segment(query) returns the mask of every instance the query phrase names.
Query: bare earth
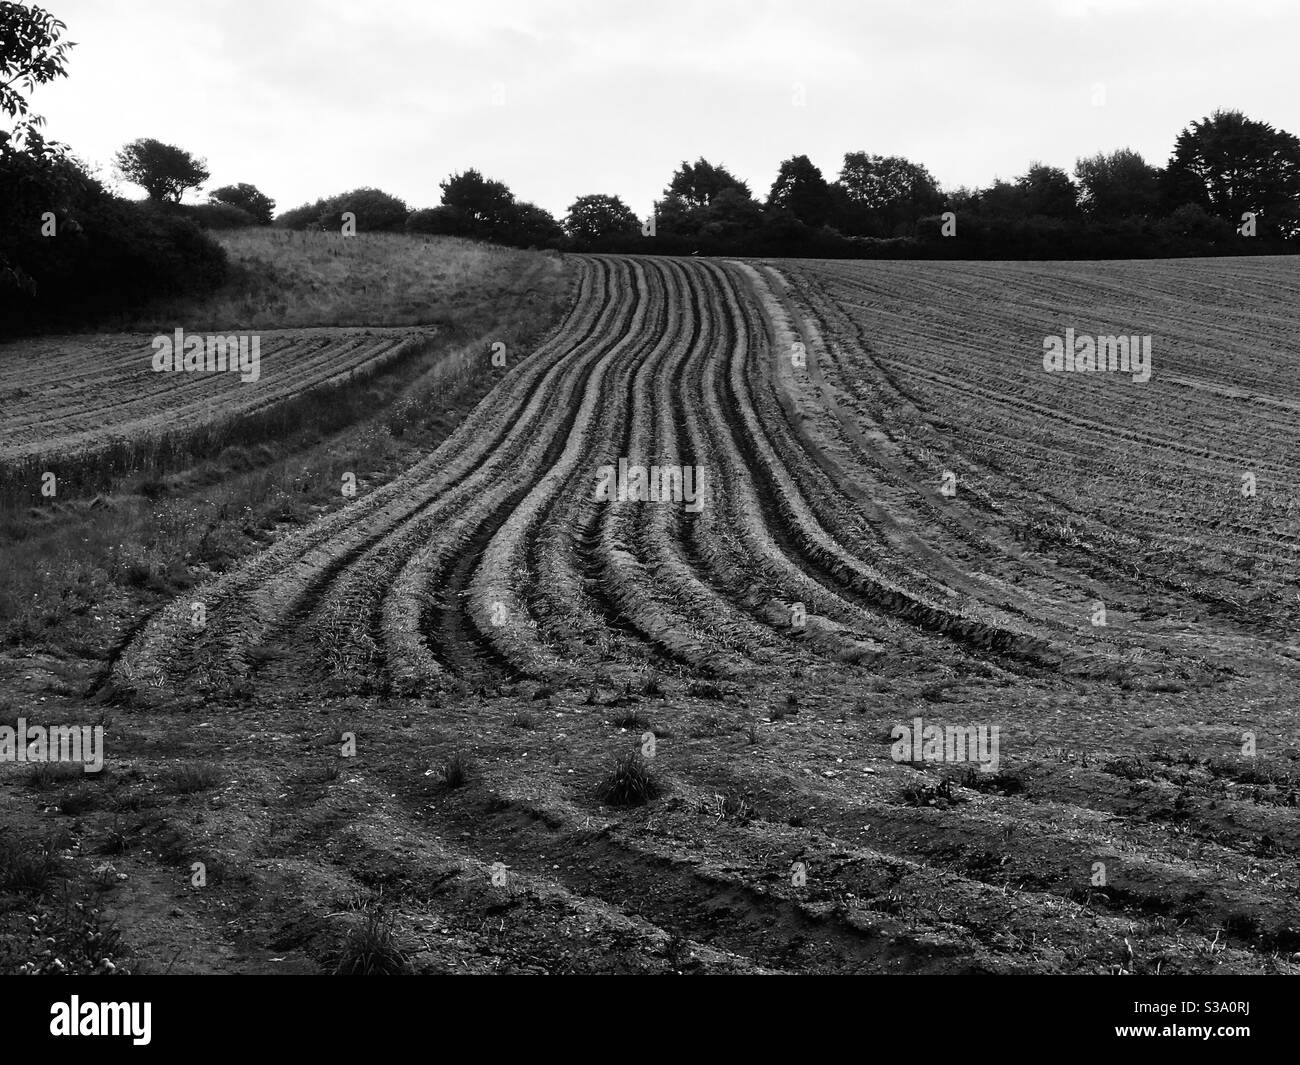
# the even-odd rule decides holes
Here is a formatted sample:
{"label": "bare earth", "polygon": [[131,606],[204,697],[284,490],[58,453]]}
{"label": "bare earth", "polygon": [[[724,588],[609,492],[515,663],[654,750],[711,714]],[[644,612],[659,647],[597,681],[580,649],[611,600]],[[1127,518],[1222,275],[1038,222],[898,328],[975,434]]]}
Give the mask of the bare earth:
{"label": "bare earth", "polygon": [[[101,896],[140,969],[172,972],[329,971],[362,911],[380,899],[415,970],[442,972],[1299,972],[1300,727],[1290,694],[1300,673],[1295,404],[1300,403],[1298,265],[1287,260],[1069,264],[740,262],[583,257],[569,314],[502,378],[437,449],[198,584],[123,633],[107,664],[12,656],[0,663],[12,713],[29,708],[54,721],[107,720],[107,801],[71,821],[67,858],[114,880]],[[1065,331],[1153,335],[1152,378],[1044,372],[1042,338]],[[914,723],[998,728],[998,763],[895,760],[893,731]],[[703,470],[703,505],[598,499],[600,469],[620,463]],[[661,790],[645,805],[614,805],[600,789],[619,757],[636,750]],[[0,800],[13,816],[59,818],[52,810],[6,766]],[[188,792],[169,774],[186,764],[217,766],[217,777]]]}

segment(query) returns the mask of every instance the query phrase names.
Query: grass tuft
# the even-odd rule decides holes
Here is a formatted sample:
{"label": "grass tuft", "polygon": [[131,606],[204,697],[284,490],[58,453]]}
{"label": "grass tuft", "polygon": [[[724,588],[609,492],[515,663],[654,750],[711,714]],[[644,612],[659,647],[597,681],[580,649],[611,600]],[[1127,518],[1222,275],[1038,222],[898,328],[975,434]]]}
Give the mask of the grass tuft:
{"label": "grass tuft", "polygon": [[452,754],[439,768],[437,775],[439,783],[446,789],[457,789],[468,783],[473,767],[471,760],[461,752],[457,751]]}
{"label": "grass tuft", "polygon": [[368,909],[364,923],[350,931],[344,942],[339,962],[334,975],[408,975],[411,971],[410,963],[397,944],[393,929],[393,918],[380,905]]}
{"label": "grass tuft", "polygon": [[223,781],[223,775],[219,767],[209,763],[196,762],[185,764],[172,768],[163,777],[169,789],[180,794],[190,794],[212,789],[218,786]]}
{"label": "grass tuft", "polygon": [[615,806],[631,806],[644,805],[662,794],[663,788],[657,776],[646,759],[637,750],[620,756],[609,775],[598,786],[597,795],[604,804]]}

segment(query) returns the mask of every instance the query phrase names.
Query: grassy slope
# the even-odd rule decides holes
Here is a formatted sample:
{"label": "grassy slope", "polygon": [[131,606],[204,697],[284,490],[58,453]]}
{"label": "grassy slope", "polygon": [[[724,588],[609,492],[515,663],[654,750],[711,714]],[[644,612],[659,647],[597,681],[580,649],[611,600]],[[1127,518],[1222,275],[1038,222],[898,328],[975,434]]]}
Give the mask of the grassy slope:
{"label": "grassy slope", "polygon": [[503,301],[525,297],[531,290],[545,296],[554,278],[531,285],[526,278],[538,260],[561,261],[556,256],[525,252],[453,237],[426,237],[395,234],[363,234],[351,239],[335,234],[261,228],[213,234],[230,255],[233,276],[222,289],[201,300],[168,300],[102,324],[107,329],[134,331],[170,330],[180,323],[192,330],[368,326],[453,325],[487,308],[502,308]]}

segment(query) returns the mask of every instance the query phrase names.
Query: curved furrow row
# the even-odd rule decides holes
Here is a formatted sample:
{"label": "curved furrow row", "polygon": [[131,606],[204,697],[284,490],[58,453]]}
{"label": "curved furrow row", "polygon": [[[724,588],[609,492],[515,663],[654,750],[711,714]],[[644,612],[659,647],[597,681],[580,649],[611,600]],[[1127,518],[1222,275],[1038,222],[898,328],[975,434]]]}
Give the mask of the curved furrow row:
{"label": "curved furrow row", "polygon": [[440,627],[429,620],[444,613],[460,615],[460,583],[456,567],[467,566],[499,525],[534,484],[538,471],[545,469],[573,423],[577,396],[585,388],[596,361],[603,358],[605,338],[610,331],[624,327],[620,305],[610,301],[590,333],[549,371],[490,458],[452,491],[445,494],[398,532],[381,542],[331,588],[320,614],[307,628],[319,643],[341,657],[337,664],[343,676],[358,680],[388,663],[391,675],[401,689],[419,688],[446,673],[440,659],[457,659],[466,668],[481,655],[471,636],[444,634],[440,642],[457,644],[437,652],[427,644]]}
{"label": "curved furrow row", "polygon": [[[627,455],[631,430],[627,410],[631,397],[616,391],[604,405],[590,445],[591,466],[578,465],[563,488],[551,495],[535,523],[535,531],[525,550],[522,597],[527,603],[539,637],[563,660],[587,664],[595,662],[606,668],[617,663],[627,663],[634,671],[652,666],[668,672],[678,665],[624,619],[611,600],[600,576],[599,540],[601,527],[609,515],[609,507],[596,499],[596,467],[617,462],[620,455]],[[672,324],[672,293],[657,306],[652,335],[667,336]]]}
{"label": "curved furrow row", "polygon": [[[115,671],[130,684],[164,688],[185,672],[247,674],[247,650],[261,640],[273,625],[291,615],[327,582],[400,525],[425,508],[431,499],[457,485],[485,462],[491,463],[498,447],[520,421],[520,409],[532,395],[534,414],[545,406],[542,383],[555,377],[556,368],[578,338],[590,337],[606,310],[611,286],[606,268],[597,264],[584,267],[576,301],[565,319],[531,357],[511,370],[447,441],[399,478],[284,539],[243,566],[202,587],[196,594],[168,606],[151,621],[118,661]],[[202,601],[207,612],[207,625],[197,629],[192,623],[191,601]]]}
{"label": "curved furrow row", "polygon": [[[727,353],[748,343],[748,338],[737,335],[716,285],[696,286],[692,295],[700,319],[718,323],[716,337],[711,347],[700,346],[695,356],[683,366],[678,393],[683,399],[683,427],[695,455],[708,456],[714,482],[726,486],[692,524],[688,538],[690,551],[731,598],[758,620],[781,633],[818,645],[829,643],[837,657],[858,658],[875,651],[891,625],[865,613],[840,595],[831,582],[802,563],[780,526],[768,525],[752,470],[743,459],[722,408],[720,379],[727,364]],[[843,634],[828,641],[814,638],[832,633]]]}
{"label": "curved furrow row", "polygon": [[[656,501],[615,501],[605,504],[608,511],[602,538],[603,564],[619,600],[626,605],[628,620],[645,635],[691,666],[719,676],[738,676],[749,668],[720,627],[717,616],[703,616],[691,601],[696,585],[653,539],[656,520],[687,506],[683,490],[674,498]],[[651,400],[655,382],[678,359],[690,350],[699,328],[695,317],[685,307],[685,289],[678,287],[678,277],[660,260],[653,266],[675,303],[679,317],[673,336],[660,339],[629,381],[629,400],[625,416],[630,429],[625,459],[629,469],[639,467],[649,471],[652,482],[659,482],[655,472],[673,469],[685,475],[681,456],[663,449],[656,437]],[[689,485],[695,487],[694,470]]]}
{"label": "curved furrow row", "polygon": [[644,347],[653,323],[667,320],[667,302],[654,270],[637,261],[630,262],[635,282],[635,303],[626,330],[610,338],[605,358],[582,396],[573,430],[563,441],[563,450],[490,542],[472,579],[470,611],[474,623],[513,663],[526,672],[550,676],[561,663],[554,650],[537,635],[538,615],[530,601],[537,576],[529,572],[528,550],[542,519],[564,493],[590,493],[594,490],[596,462],[591,461],[601,441],[601,432],[625,387],[629,373],[644,359]]}
{"label": "curved furrow row", "polygon": [[[591,677],[603,669],[677,669],[738,678],[788,669],[806,659],[872,663],[888,649],[926,646],[934,659],[955,662],[972,649],[1040,665],[1059,666],[1083,626],[1086,593],[1054,571],[1018,590],[1002,568],[978,573],[980,559],[999,546],[969,536],[970,515],[920,531],[916,519],[944,509],[896,481],[903,454],[888,440],[880,457],[837,404],[848,369],[816,330],[821,309],[796,310],[777,272],[744,264],[650,258],[584,258],[575,305],[536,352],[511,369],[446,442],[399,478],[283,540],[253,560],[162,611],[123,655],[118,672],[136,684],[248,682],[274,655],[260,649],[271,638],[293,653],[290,671],[415,692],[451,681]],[[690,484],[700,493],[664,501],[602,500],[595,495],[602,466],[619,470],[619,463],[673,472],[678,489]],[[785,353],[800,338],[814,363],[812,389],[797,383]],[[206,625],[190,624],[194,600],[206,607]],[[1115,639],[1102,632],[1088,646],[1112,651]],[[281,679],[280,665],[266,664],[265,676]]]}
{"label": "curved furrow row", "polygon": [[[680,591],[667,575],[638,555],[638,524],[647,512],[673,508],[681,504],[608,500],[598,504],[607,511],[599,534],[604,590],[629,625],[666,654],[696,668],[729,674],[745,668],[744,661],[719,643],[693,619],[681,611]],[[610,402],[601,408],[602,417],[616,412],[628,428],[625,455],[605,455],[589,450],[587,461],[576,466],[571,491],[593,496],[601,465],[617,468],[620,459],[649,466],[654,456],[651,448],[649,400],[652,380],[669,358],[687,349],[689,316],[675,315],[663,332],[642,334],[635,364],[624,371],[618,383],[623,403]],[[681,299],[661,260],[641,261],[658,303],[679,308]],[[523,558],[522,539],[516,547],[516,558]],[[517,533],[521,536],[526,527],[522,520]]]}
{"label": "curved furrow row", "polygon": [[426,339],[414,333],[403,339],[362,337],[293,339],[271,344],[261,354],[259,382],[245,382],[233,372],[156,373],[150,368],[151,350],[143,337],[139,342],[138,371],[121,379],[87,381],[85,395],[69,403],[64,389],[44,397],[45,412],[7,419],[0,440],[7,465],[46,456],[51,462],[145,436],[163,437],[180,425],[193,432],[226,420],[246,420],[286,400],[357,377],[366,377],[419,348]]}
{"label": "curved furrow row", "polygon": [[[766,473],[767,501],[774,509],[774,516],[788,526],[804,554],[870,606],[921,629],[934,632],[979,649],[1021,657],[1037,663],[1057,660],[1047,643],[1030,633],[957,613],[897,586],[876,569],[855,557],[821,527],[766,432],[768,424],[776,424],[777,416],[762,403],[762,392],[755,392],[744,355],[738,346],[731,359],[727,383],[727,419],[746,429],[740,441],[752,467]],[[708,264],[727,294],[728,312],[747,336],[762,336],[768,326],[760,311],[738,293],[736,280],[721,267]],[[770,345],[765,337],[762,349],[770,366]],[[767,423],[758,416],[761,409],[768,415]]]}
{"label": "curved furrow row", "polygon": [[[1078,492],[1080,481],[1109,476],[1114,439],[1137,440],[1138,426],[1162,426],[1167,420],[1142,409],[1144,388],[1110,390],[1104,395],[1109,412],[1101,423],[1060,408],[1059,400],[1035,402],[1033,386],[1018,384],[996,390],[979,388],[986,376],[970,370],[945,374],[949,346],[964,350],[971,342],[963,333],[947,345],[920,338],[929,356],[921,366],[880,354],[865,337],[862,322],[849,313],[838,282],[824,284],[822,271],[782,264],[812,322],[833,335],[853,337],[856,362],[840,369],[837,385],[851,400],[856,419],[876,428],[866,471],[877,462],[899,479],[900,489],[881,488],[893,511],[934,513],[934,503],[915,492],[916,469],[947,466],[1013,489],[1011,497],[994,506],[971,485],[981,517],[951,508],[944,509],[942,528],[967,548],[972,571],[1013,571],[1017,598],[1046,622],[1078,633],[1077,622],[1095,600],[1110,602],[1147,598],[1156,587],[1220,607],[1234,605],[1203,580],[1170,582],[1154,572],[1140,578],[1130,556],[1141,543],[1170,545],[1170,530],[1204,528],[1206,484],[1218,484],[1222,508],[1208,523],[1223,536],[1239,485],[1242,461],[1213,451],[1204,439],[1194,446],[1152,431],[1140,438],[1166,458],[1130,471],[1122,485],[1135,499],[1117,496],[1101,507],[1095,491]],[[1084,568],[1072,569],[1022,545],[1024,527],[1046,506],[1092,543]],[[995,415],[989,427],[963,427],[964,438],[978,442],[955,456],[931,423],[914,391],[918,385],[929,389],[923,404],[926,411],[961,410],[973,394],[984,398]],[[1279,525],[1266,531],[1243,525],[1241,537],[1225,546],[1223,554],[1274,564],[1292,559],[1291,534]],[[878,413],[905,427],[904,437],[880,448]],[[1009,411],[1029,419],[1014,430],[997,431],[998,419]],[[1146,644],[1162,635],[1134,629],[1125,639]],[[1271,462],[1250,462],[1264,485],[1271,479]],[[1150,480],[1161,479],[1163,508],[1143,505],[1158,489]],[[859,312],[877,311],[889,296],[872,291],[873,305]],[[1084,637],[1101,649],[1098,631]],[[901,370],[908,377],[906,390],[896,377]],[[1167,505],[1170,499],[1187,503],[1178,510]],[[1217,471],[1194,474],[1210,462]],[[1057,292],[1052,307],[1069,298]],[[1197,541],[1195,535],[1182,538],[1186,547]],[[1226,437],[1212,432],[1209,443]]]}
{"label": "curved furrow row", "polygon": [[[1098,596],[1096,590],[1054,580],[1011,544],[1002,551],[1051,584],[1022,588],[980,568],[980,559],[989,553],[988,521],[978,527],[960,509],[936,503],[938,473],[953,463],[940,461],[927,471],[908,473],[892,462],[875,437],[869,440],[840,406],[820,367],[827,348],[816,325],[811,326],[797,313],[777,284],[768,287],[752,267],[742,267],[752,285],[762,286],[774,301],[768,316],[779,334],[792,340],[797,335],[806,349],[807,376],[815,396],[808,412],[809,391],[797,384],[788,360],[779,360],[782,389],[774,397],[788,412],[792,431],[784,434],[779,454],[799,447],[810,461],[786,464],[793,476],[815,489],[804,491],[825,524],[825,518],[815,502],[835,496],[849,499],[877,533],[875,550],[853,552],[907,586],[937,589],[955,600],[964,595],[981,615],[981,620],[1030,633],[1039,639],[1075,641],[1087,623],[1087,604]],[[838,444],[832,457],[826,443],[813,438],[807,425],[824,412],[823,424]],[[927,527],[941,536],[935,546],[918,531]],[[841,541],[851,551],[854,545],[851,528]],[[819,483],[828,486],[825,492],[814,491]],[[929,494],[920,486],[929,481]],[[838,536],[838,526],[827,526]]]}
{"label": "curved furrow row", "polygon": [[845,661],[860,660],[880,647],[864,629],[877,629],[859,610],[793,562],[780,530],[766,526],[750,471],[743,463],[719,406],[706,398],[716,396],[718,372],[726,363],[725,353],[746,341],[735,334],[717,285],[696,285],[691,292],[697,318],[709,324],[710,340],[679,368],[674,390],[683,400],[677,420],[680,437],[690,441],[689,449],[698,456],[707,456],[714,482],[725,487],[686,530],[683,548],[728,599],[775,635]]}
{"label": "curved furrow row", "polygon": [[704,512],[719,507],[728,486],[712,481],[715,472],[682,425],[682,382],[686,367],[693,359],[710,357],[719,343],[717,316],[700,308],[698,286],[690,286],[691,300],[684,299],[689,282],[684,267],[678,263],[667,264],[682,293],[679,306],[689,306],[692,335],[670,364],[648,375],[644,393],[651,397],[652,427],[651,461],[701,470],[705,481],[694,483],[702,504],[699,512],[687,512],[677,505],[642,508],[643,519],[638,543],[642,557],[652,565],[657,579],[673,592],[675,601],[692,624],[713,634],[721,650],[729,654],[739,653],[759,663],[772,663],[779,643],[770,626],[757,624],[750,615],[706,582],[687,546],[702,523]]}
{"label": "curved furrow row", "polygon": [[647,320],[661,311],[658,298],[638,264],[619,263],[620,270],[628,270],[619,322],[603,333],[598,356],[587,369],[581,387],[563,401],[567,425],[553,437],[548,454],[532,470],[527,491],[521,492],[501,521],[484,540],[482,554],[466,570],[464,614],[477,635],[522,674],[549,676],[561,667],[561,659],[538,638],[522,585],[526,576],[524,554],[539,515],[561,485],[569,479],[599,421],[602,408],[611,401],[617,368],[636,355]]}

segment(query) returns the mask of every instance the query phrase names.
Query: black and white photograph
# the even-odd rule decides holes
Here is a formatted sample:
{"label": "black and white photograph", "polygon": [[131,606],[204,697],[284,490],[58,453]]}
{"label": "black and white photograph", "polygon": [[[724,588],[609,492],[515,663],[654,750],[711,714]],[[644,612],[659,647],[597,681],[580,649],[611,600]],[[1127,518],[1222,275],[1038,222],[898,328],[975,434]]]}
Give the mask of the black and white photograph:
{"label": "black and white photograph", "polygon": [[[151,1045],[151,1025],[198,1024],[205,1005],[181,976],[283,976],[289,983],[215,982],[247,1008],[308,976],[1010,976],[962,985],[1031,1013],[1020,987],[1053,1004],[1047,1030],[1086,1049],[1167,1041],[1256,1046],[1279,984],[1236,977],[1300,975],[1300,11],[1284,0],[698,0],[42,0],[0,3],[0,975],[61,976],[22,1024],[47,1045]],[[381,992],[320,980],[321,994],[420,1002],[427,984]],[[1184,977],[1175,982],[1050,981],[1085,976]],[[869,994],[911,996],[914,983],[878,982]],[[1122,1008],[1085,1002],[1120,985]]]}

